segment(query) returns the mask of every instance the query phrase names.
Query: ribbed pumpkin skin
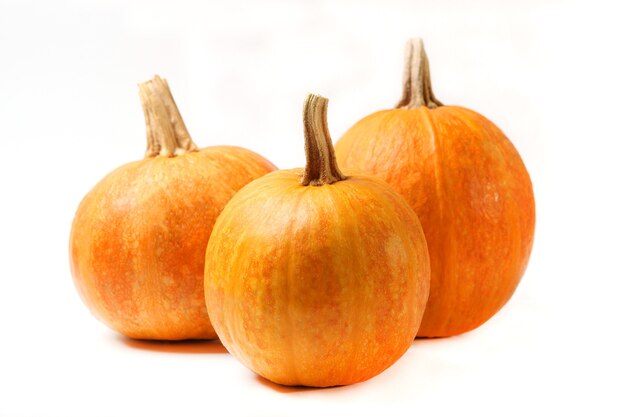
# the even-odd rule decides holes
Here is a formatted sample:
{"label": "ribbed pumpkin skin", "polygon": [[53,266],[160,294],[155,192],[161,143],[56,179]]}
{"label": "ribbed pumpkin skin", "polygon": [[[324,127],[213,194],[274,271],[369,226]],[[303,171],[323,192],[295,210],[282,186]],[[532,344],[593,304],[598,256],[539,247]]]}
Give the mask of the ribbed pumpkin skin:
{"label": "ribbed pumpkin skin", "polygon": [[377,179],[355,176],[327,186],[301,186],[300,182],[301,169],[272,172],[243,188],[228,204],[217,221],[207,249],[205,287],[209,314],[221,341],[232,354],[257,373],[274,382],[287,385],[328,386],[351,384],[373,377],[391,365],[408,349],[418,328],[428,296],[429,264],[426,242],[417,217],[405,201],[387,185]]}
{"label": "ribbed pumpkin skin", "polygon": [[364,118],[347,131],[336,145],[337,162],[342,166],[381,178],[406,198],[418,215],[428,242],[431,265],[431,285],[430,296],[418,335],[430,337],[457,335],[478,327],[496,313],[510,298],[524,273],[532,247],[535,222],[535,206],[531,182],[522,160],[513,145],[496,126],[480,114],[461,107],[447,106],[429,109],[423,106],[416,109],[399,109],[380,111]]}
{"label": "ribbed pumpkin skin", "polygon": [[216,338],[216,334],[207,315],[203,291],[204,257],[207,243],[214,223],[223,208],[236,191],[251,181],[275,169],[271,163],[253,152],[238,147],[218,146],[169,158],[160,156],[126,164],[113,171],[96,185],[81,202],[73,222],[70,240],[70,262],[75,284],[83,300],[95,316],[115,330],[131,338],[169,340]]}

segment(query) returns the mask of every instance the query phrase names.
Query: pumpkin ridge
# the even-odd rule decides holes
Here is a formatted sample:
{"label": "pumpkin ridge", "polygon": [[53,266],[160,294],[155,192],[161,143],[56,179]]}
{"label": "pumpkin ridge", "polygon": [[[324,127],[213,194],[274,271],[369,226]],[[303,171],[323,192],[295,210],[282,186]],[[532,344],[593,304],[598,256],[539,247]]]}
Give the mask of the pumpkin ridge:
{"label": "pumpkin ridge", "polygon": [[[294,276],[294,264],[297,257],[293,254],[298,254],[294,247],[297,243],[297,239],[289,239],[288,252],[287,250],[288,256],[287,277],[284,281],[287,287],[286,292],[288,294],[285,308],[287,311],[289,334],[296,335],[299,333],[297,328],[294,324],[293,315],[289,313],[293,304],[293,290],[294,286],[290,283],[290,278]],[[294,341],[295,337],[288,337],[288,350],[291,354],[287,360],[291,368],[297,384],[302,384],[303,382],[299,375],[296,361],[297,353],[294,346]],[[298,209],[302,202],[302,193],[296,197],[292,210],[293,213],[297,213]],[[290,223],[291,224],[295,223],[294,222],[293,218]]]}
{"label": "pumpkin ridge", "polygon": [[[448,232],[448,229],[440,226],[444,223],[445,214],[447,210],[445,195],[442,178],[445,174],[445,170],[442,167],[442,159],[440,155],[440,149],[442,148],[432,115],[430,110],[423,106],[418,110],[425,126],[429,129],[434,161],[433,165],[434,169],[433,174],[435,185],[435,191],[437,200],[438,214],[438,231],[444,230]],[[438,262],[438,276],[446,276],[445,272],[446,268],[446,262]],[[431,312],[428,303],[423,317],[426,317]],[[448,241],[449,233],[447,233],[438,241]],[[430,294],[429,299],[433,294],[433,287],[431,278]],[[441,281],[437,286],[438,293],[441,289]],[[434,263],[431,260],[431,275]],[[448,322],[452,319],[451,315],[448,315]],[[423,318],[422,322],[428,322]],[[429,249],[429,259],[431,257]]]}
{"label": "pumpkin ridge", "polygon": [[[328,193],[328,197],[336,211],[342,211],[337,207],[345,207],[349,205],[344,200],[339,193],[334,192],[338,188],[334,188]],[[342,233],[346,235],[358,236],[358,226],[355,217],[350,217],[350,228],[346,228],[346,223],[342,224]],[[352,320],[351,317],[350,323],[351,327],[350,340],[358,340],[357,336],[360,327],[352,325],[358,320]],[[357,379],[357,369],[354,368],[342,370],[348,379],[353,380]],[[353,192],[352,187],[352,180],[342,182],[343,187]],[[358,247],[358,255],[355,254],[355,259],[366,259],[362,252],[362,248]],[[353,351],[351,355],[349,355],[350,361],[354,361],[358,356],[357,351]],[[358,309],[357,303],[351,303],[351,308]],[[336,228],[335,230],[335,234],[340,234]],[[337,237],[337,241],[340,241],[341,237]]]}
{"label": "pumpkin ridge", "polygon": [[[355,180],[348,176],[348,181],[344,181],[342,184],[343,189],[339,192],[337,187],[330,191],[328,196],[336,212],[349,212],[351,205],[355,203],[351,199],[359,199],[364,198],[366,193],[371,190],[365,190],[355,187]],[[363,340],[371,329],[362,326],[362,314],[360,301],[358,297],[351,299],[349,311],[357,311],[356,317],[349,317],[350,327],[349,340]],[[341,235],[349,236],[350,235],[356,239],[360,236],[358,218],[354,216],[350,216],[349,229],[344,221],[341,225],[342,231],[340,233],[336,227],[335,233]],[[355,367],[343,367],[342,374],[349,380],[360,380],[360,372],[364,371]],[[368,260],[367,254],[362,247],[355,245],[355,249],[359,251],[355,256],[361,265]],[[350,361],[355,361],[363,352],[355,349],[348,357]],[[370,293],[367,304],[374,304]],[[349,194],[351,198],[342,197],[342,194]],[[337,241],[341,241],[340,236]],[[360,181],[357,177],[356,181]]]}
{"label": "pumpkin ridge", "polygon": [[[226,325],[224,326],[228,334],[228,338],[229,342],[235,339],[233,336],[234,332],[232,326],[228,325],[228,320],[223,320]],[[231,226],[230,226],[236,218],[232,216],[228,216],[230,217],[225,217],[223,224],[227,225],[229,226],[220,226],[229,230]],[[223,287],[224,294],[232,294],[234,291],[234,283],[230,281],[230,288]],[[234,245],[235,248],[238,248],[245,236],[245,233],[242,233],[237,240]],[[233,308],[225,308],[224,310],[232,314]],[[224,304],[226,304],[227,299],[225,296],[224,300]],[[232,269],[232,264],[227,267]]]}
{"label": "pumpkin ridge", "polygon": [[441,178],[443,174],[442,164],[439,152],[441,148],[437,132],[434,125],[432,116],[429,110],[425,109],[420,109],[420,114],[423,119],[425,119],[425,124],[430,132],[431,140],[431,144],[433,152],[433,156],[435,160],[434,164],[434,174],[436,195],[438,202],[439,220],[440,224],[443,220],[443,214],[445,210],[444,194]]}

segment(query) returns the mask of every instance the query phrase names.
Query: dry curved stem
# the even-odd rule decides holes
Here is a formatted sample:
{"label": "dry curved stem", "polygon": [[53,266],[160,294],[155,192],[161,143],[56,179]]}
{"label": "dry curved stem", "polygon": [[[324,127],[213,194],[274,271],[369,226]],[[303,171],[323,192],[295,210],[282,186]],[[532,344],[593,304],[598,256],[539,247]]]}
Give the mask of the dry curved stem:
{"label": "dry curved stem", "polygon": [[145,157],[150,158],[159,155],[170,157],[193,151],[197,151],[197,147],[191,138],[171,93],[167,81],[157,75],[151,80],[139,84],[139,91],[145,118],[147,138],[147,146]]}
{"label": "dry curved stem", "polygon": [[314,94],[308,94],[305,100],[303,112],[306,164],[301,180],[301,184],[307,186],[318,186],[332,183],[346,179],[339,169],[337,163],[334,150],[328,129],[327,122],[327,111],[328,99]]}
{"label": "dry curved stem", "polygon": [[405,56],[405,62],[403,82],[403,91],[401,99],[396,106],[396,108],[413,109],[425,106],[432,109],[444,105],[433,95],[428,58],[425,52],[422,39],[420,38],[413,38],[408,41],[406,45]]}

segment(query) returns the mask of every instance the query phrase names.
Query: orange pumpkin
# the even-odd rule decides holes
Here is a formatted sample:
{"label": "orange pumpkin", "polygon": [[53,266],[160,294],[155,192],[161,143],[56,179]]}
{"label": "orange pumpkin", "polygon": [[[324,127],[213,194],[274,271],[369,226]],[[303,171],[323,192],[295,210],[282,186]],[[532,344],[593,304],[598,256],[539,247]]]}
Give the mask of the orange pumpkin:
{"label": "orange pumpkin", "polygon": [[275,169],[271,163],[255,153],[238,147],[218,146],[198,150],[188,133],[165,81],[158,77],[139,86],[146,119],[148,146],[145,159],[121,166],[102,179],[85,197],[78,208],[72,227],[70,242],[70,262],[75,284],[84,301],[95,316],[120,333],[133,338],[171,340],[216,338],[215,332],[207,315],[203,293],[204,255],[211,230],[220,212],[235,192],[249,182]]}
{"label": "orange pumpkin", "polygon": [[361,119],[336,143],[337,159],[344,166],[374,175],[384,180],[405,197],[419,216],[428,242],[432,272],[430,297],[418,335],[431,337],[455,335],[476,328],[496,313],[510,298],[524,273],[532,247],[535,222],[535,207],[531,181],[520,156],[510,141],[494,124],[476,112],[457,106],[445,106],[433,96],[428,63],[421,40],[415,39],[408,43],[403,97],[395,109],[379,111]]}
{"label": "orange pumpkin", "polygon": [[373,377],[391,365],[408,349],[418,328],[428,296],[429,264],[426,243],[418,218],[403,198],[382,181],[366,176],[344,176],[337,166],[326,125],[326,99],[310,95],[305,103],[304,116],[307,165],[305,169],[275,171],[245,186],[226,206],[216,223],[208,245],[206,257],[205,292],[209,315],[224,346],[248,367],[269,380],[285,385],[328,386],[351,384]]}

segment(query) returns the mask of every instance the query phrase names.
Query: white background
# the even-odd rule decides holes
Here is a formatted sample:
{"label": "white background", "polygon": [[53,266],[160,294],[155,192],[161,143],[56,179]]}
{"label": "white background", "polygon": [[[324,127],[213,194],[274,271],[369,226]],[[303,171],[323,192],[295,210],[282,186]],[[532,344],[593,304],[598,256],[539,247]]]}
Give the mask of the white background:
{"label": "white background", "polygon": [[[0,1],[0,416],[77,416],[240,415],[411,415],[624,415],[626,266],[624,183],[626,68],[624,54],[625,30],[620,2],[386,1],[230,2],[14,1]],[[303,165],[301,105],[307,91],[329,96],[329,128],[335,139],[363,115],[394,105],[400,95],[404,41],[413,36],[423,36],[430,59],[435,93],[444,103],[463,105],[483,113],[502,128],[520,151],[533,180],[537,204],[537,231],[528,271],[510,303],[482,328],[457,338],[417,341],[393,367],[372,380],[353,386],[321,390],[284,388],[257,378],[215,343],[152,344],[123,339],[94,319],[79,299],[69,273],[67,249],[70,226],[78,202],[101,177],[123,163],[142,158],[145,144],[144,125],[136,85],[157,73],[167,78],[191,133],[198,145],[239,144],[261,153],[283,169]]]}

